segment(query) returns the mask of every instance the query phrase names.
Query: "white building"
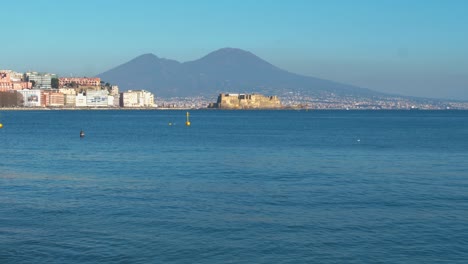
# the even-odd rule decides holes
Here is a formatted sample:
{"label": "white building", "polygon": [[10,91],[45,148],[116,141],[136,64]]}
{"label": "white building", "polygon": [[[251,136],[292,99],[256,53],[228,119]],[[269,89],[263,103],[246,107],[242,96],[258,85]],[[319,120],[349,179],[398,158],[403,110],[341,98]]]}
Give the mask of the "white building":
{"label": "white building", "polygon": [[91,90],[88,90],[86,94],[86,103],[88,107],[107,107],[108,105],[108,94],[107,90],[99,90],[95,91]]}
{"label": "white building", "polygon": [[107,98],[108,105],[106,106],[110,107],[114,107],[117,106],[118,108],[118,104],[116,105],[114,105],[114,96],[110,95],[108,95],[108,100]]}
{"label": "white building", "polygon": [[114,96],[119,95],[119,87],[115,85],[113,85],[112,87],[111,85],[111,90],[110,95]]}
{"label": "white building", "polygon": [[23,73],[16,72],[11,70],[0,70],[3,72],[9,73],[10,75],[10,80],[13,82],[19,82],[23,80]]}
{"label": "white building", "polygon": [[76,107],[87,107],[87,102],[86,98],[87,98],[84,94],[80,93],[78,94],[77,94],[75,99]]}
{"label": "white building", "polygon": [[122,107],[154,107],[154,95],[151,93],[147,91],[143,90],[130,90],[121,94],[122,100]]}
{"label": "white building", "polygon": [[27,89],[23,90],[18,90],[19,93],[22,94],[23,98],[23,106],[28,107],[41,107],[41,90],[36,90],[38,89],[32,90]]}
{"label": "white building", "polygon": [[60,90],[58,91],[66,95],[76,95],[76,93],[75,89],[71,88],[61,88],[57,90]]}

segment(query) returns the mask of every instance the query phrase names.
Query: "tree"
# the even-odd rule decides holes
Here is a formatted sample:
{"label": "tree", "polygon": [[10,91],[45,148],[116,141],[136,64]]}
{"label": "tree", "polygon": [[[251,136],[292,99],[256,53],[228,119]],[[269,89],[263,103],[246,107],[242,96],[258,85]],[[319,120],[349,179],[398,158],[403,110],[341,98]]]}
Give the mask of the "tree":
{"label": "tree", "polygon": [[37,82],[33,80],[29,81],[32,83],[32,88],[35,88],[36,83]]}
{"label": "tree", "polygon": [[16,107],[22,105],[23,100],[23,96],[19,93],[15,91],[7,91],[5,92],[0,92],[0,107]]}
{"label": "tree", "polygon": [[59,87],[59,79],[57,78],[52,78],[51,81],[51,87],[55,89],[58,89]]}

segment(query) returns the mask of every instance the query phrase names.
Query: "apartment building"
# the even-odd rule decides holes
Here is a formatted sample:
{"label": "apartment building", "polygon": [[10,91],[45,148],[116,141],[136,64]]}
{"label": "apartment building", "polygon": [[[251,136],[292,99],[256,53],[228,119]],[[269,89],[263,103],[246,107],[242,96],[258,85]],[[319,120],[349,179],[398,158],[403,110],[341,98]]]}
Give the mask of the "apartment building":
{"label": "apartment building", "polygon": [[31,90],[27,89],[25,90],[20,90],[16,92],[20,93],[23,97],[23,106],[26,107],[41,107],[42,105],[42,101],[41,90],[35,89]]}
{"label": "apartment building", "polygon": [[131,90],[121,93],[121,106],[124,107],[137,107],[135,108],[144,107],[154,107],[154,95],[151,93],[147,91],[143,90]]}
{"label": "apartment building", "polygon": [[55,74],[44,73],[32,72],[28,72],[24,74],[25,78],[25,80],[29,82],[34,82],[34,88],[37,89],[52,89],[52,87],[51,82],[52,78],[56,78]]}

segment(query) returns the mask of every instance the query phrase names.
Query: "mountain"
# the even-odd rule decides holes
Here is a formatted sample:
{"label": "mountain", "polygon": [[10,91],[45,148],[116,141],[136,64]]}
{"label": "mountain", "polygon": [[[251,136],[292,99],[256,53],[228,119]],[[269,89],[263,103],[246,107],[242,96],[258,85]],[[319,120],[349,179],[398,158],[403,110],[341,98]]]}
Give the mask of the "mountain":
{"label": "mountain", "polygon": [[197,60],[183,63],[173,60],[160,58],[152,54],[144,54],[130,61],[98,75],[103,81],[118,85],[121,90],[138,89],[143,89],[153,92],[157,97],[206,96],[211,97],[221,93],[231,92],[236,93],[262,93],[266,95],[280,95],[291,92],[299,92],[304,96],[316,96],[333,93],[340,95],[367,96],[379,95],[380,93],[354,86],[317,78],[292,73],[281,69],[247,51],[233,48],[224,48],[213,52]]}

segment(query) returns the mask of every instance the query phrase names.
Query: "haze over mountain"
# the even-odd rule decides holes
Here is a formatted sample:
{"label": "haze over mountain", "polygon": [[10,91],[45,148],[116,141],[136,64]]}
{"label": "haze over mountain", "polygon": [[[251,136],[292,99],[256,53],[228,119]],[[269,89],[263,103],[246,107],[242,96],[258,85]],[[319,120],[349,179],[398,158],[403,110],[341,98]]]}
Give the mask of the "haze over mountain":
{"label": "haze over mountain", "polygon": [[130,61],[98,75],[102,80],[119,86],[122,90],[137,89],[144,89],[152,92],[159,97],[194,96],[204,96],[211,97],[221,93],[229,92],[234,93],[262,93],[266,95],[280,95],[290,92],[299,92],[305,96],[318,96],[333,93],[340,95],[367,96],[383,95],[374,91],[318,78],[296,74],[283,70],[247,51],[233,48],[224,48],[213,52],[197,60],[181,63],[174,60],[160,58],[153,54],[144,54]]}

